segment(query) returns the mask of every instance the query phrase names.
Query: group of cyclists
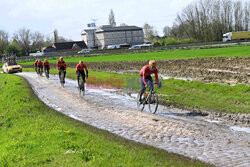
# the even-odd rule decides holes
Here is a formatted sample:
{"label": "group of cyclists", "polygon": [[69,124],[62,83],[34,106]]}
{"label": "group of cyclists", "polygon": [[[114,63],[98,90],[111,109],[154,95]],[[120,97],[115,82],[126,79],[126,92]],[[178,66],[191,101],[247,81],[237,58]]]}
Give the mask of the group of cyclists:
{"label": "group of cyclists", "polygon": [[[139,79],[141,84],[140,95],[140,99],[146,88],[149,87],[153,90],[154,88],[154,82],[151,76],[151,74],[155,74],[155,80],[157,85],[159,86],[158,71],[158,70],[156,67],[156,61],[154,60],[150,60],[148,65],[143,66],[141,70],[140,71],[140,77]],[[82,78],[82,79],[85,83],[85,77],[88,78],[88,70],[86,64],[81,60],[76,66],[76,72],[78,84],[79,86],[79,80],[81,76]],[[62,57],[60,57],[57,63],[57,68],[59,75],[59,80],[62,72],[63,72],[63,83],[65,83],[66,69],[66,64]],[[40,58],[40,60],[36,60],[34,64],[35,70],[37,70],[37,68],[43,69],[49,72],[50,68],[50,64],[46,58],[43,63],[41,60]],[[85,76],[85,72],[86,70],[86,74]]]}
{"label": "group of cyclists", "polygon": [[[76,66],[76,71],[78,83],[79,86],[79,81],[81,76],[84,82],[86,82],[85,78],[88,78],[88,70],[86,64],[81,60]],[[43,63],[41,59],[34,61],[34,67],[36,72],[37,72],[39,68],[39,70],[43,70],[49,74],[50,66],[50,64],[46,58]],[[60,77],[62,73],[63,79],[62,77],[63,83],[65,83],[66,69],[67,67],[65,62],[61,56],[57,62],[57,68],[59,76],[59,79],[61,79]],[[85,76],[85,72],[86,70],[86,74]]]}
{"label": "group of cyclists", "polygon": [[41,59],[38,60],[37,59],[34,63],[34,67],[36,72],[38,73],[39,70],[42,74],[43,70],[48,73],[49,76],[50,64],[46,58],[43,63]]}

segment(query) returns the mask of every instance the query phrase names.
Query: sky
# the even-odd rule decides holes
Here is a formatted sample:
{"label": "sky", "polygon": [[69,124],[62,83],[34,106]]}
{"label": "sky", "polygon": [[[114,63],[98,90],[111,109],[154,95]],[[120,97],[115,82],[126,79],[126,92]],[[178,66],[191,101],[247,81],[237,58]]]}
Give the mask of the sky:
{"label": "sky", "polygon": [[52,37],[54,29],[57,29],[59,36],[63,36],[64,38],[71,39],[76,41],[81,40],[81,32],[86,29],[88,23],[92,23],[94,18],[97,26],[108,24],[108,17],[111,9],[114,11],[115,19],[117,25],[124,23],[128,25],[133,25],[141,27],[146,23],[152,25],[157,30],[159,35],[162,35],[163,26],[172,26],[175,19],[178,13],[181,13],[182,9],[192,2],[194,0],[0,0],[0,30],[8,32],[10,37],[19,30],[23,28],[29,29],[33,32],[37,31],[48,37]]}

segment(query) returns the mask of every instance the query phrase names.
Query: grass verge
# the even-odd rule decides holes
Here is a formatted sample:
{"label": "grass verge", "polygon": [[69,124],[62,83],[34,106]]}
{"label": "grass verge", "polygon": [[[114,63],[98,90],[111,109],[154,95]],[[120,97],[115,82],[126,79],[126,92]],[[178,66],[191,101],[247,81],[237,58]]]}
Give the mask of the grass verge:
{"label": "grass verge", "polygon": [[0,74],[0,137],[0,166],[181,166],[209,166],[209,165],[174,154],[167,153],[164,151],[121,138],[106,131],[103,131],[74,120],[55,111],[48,107],[37,98],[34,94],[27,82],[20,77],[9,74]]}
{"label": "grass verge", "polygon": [[[239,46],[235,47],[218,48],[208,49],[193,49],[183,50],[161,51],[157,52],[137,53],[133,53],[114,55],[101,55],[89,57],[87,57],[82,56],[82,58],[84,57],[84,61],[87,62],[104,62],[125,61],[134,61],[153,60],[151,59],[158,60],[176,59],[195,58],[217,57],[227,57],[246,56],[250,56],[249,50],[250,46]],[[68,58],[66,57],[64,58],[67,63],[74,63],[78,62],[81,57],[70,57]],[[52,58],[54,59],[49,59],[50,63],[56,63],[58,60],[58,58]],[[31,62],[20,62],[20,64],[25,65],[29,65],[34,63],[33,61]]]}
{"label": "grass verge", "polygon": [[[212,111],[216,112],[239,113],[250,113],[250,86],[242,84],[238,84],[233,86],[226,84],[211,83],[211,84],[195,81],[187,81],[171,79],[161,81],[163,85],[162,89],[157,89],[158,94],[161,95],[164,100],[161,102],[167,105],[173,105],[180,108],[189,109],[194,109]],[[122,74],[107,72],[100,72],[89,70],[89,78],[87,82],[93,84],[97,85],[101,85],[107,88],[127,88],[135,90],[140,90],[140,83],[138,83],[138,74]],[[75,68],[67,68],[67,77],[72,79],[76,79]],[[50,73],[57,74],[56,69],[52,69]],[[24,69],[24,71],[35,71],[32,69]]]}

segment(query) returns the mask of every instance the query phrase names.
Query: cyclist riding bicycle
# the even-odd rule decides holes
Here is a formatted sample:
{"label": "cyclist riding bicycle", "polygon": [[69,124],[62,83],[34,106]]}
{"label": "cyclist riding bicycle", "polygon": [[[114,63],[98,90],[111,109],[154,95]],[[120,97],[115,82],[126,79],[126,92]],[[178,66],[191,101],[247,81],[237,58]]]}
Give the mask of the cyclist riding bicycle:
{"label": "cyclist riding bicycle", "polygon": [[35,60],[34,65],[35,70],[37,73],[37,66],[38,60]]}
{"label": "cyclist riding bicycle", "polygon": [[156,61],[154,60],[150,60],[149,63],[149,65],[145,65],[140,71],[140,77],[139,79],[141,84],[140,97],[140,102],[141,100],[142,94],[144,93],[147,87],[150,87],[153,91],[154,87],[154,82],[151,76],[151,74],[153,74],[154,72],[155,76],[156,83],[159,87],[158,73],[158,69],[156,67]]}
{"label": "cyclist riding bicycle", "polygon": [[62,70],[64,74],[62,80],[63,78],[63,83],[65,83],[66,69],[66,64],[64,60],[63,61],[63,57],[60,57],[57,63],[57,69],[59,73],[59,78],[60,80],[61,72]]}
{"label": "cyclist riding bicycle", "polygon": [[43,63],[40,58],[38,62],[37,61],[37,66],[41,73],[43,70]]}
{"label": "cyclist riding bicycle", "polygon": [[43,68],[46,73],[46,70],[49,76],[50,64],[47,59],[45,59],[43,64]]}
{"label": "cyclist riding bicycle", "polygon": [[[80,62],[79,60],[79,65],[78,63],[76,67],[76,71],[78,83],[79,86],[79,80],[81,75],[83,81],[85,82],[85,72],[86,70],[86,78],[88,78],[88,70],[86,64],[81,60]],[[84,70],[85,68],[85,71]]]}

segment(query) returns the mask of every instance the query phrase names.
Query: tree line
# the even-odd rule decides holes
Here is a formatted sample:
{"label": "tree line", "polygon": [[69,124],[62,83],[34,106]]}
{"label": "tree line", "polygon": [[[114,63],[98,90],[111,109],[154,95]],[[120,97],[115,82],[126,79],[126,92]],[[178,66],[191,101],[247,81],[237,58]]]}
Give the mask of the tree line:
{"label": "tree line", "polygon": [[61,36],[58,36],[58,33],[56,29],[54,31],[54,37],[51,38],[47,37],[46,40],[44,35],[37,31],[33,33],[30,29],[22,28],[13,34],[11,39],[8,33],[2,30],[0,30],[0,57],[4,54],[15,54],[19,56],[29,55],[29,53],[38,51],[42,49],[42,47],[45,47],[50,46],[54,42],[62,42],[71,41],[73,40],[67,39]]}
{"label": "tree line", "polygon": [[[200,0],[193,2],[184,8],[181,13],[177,14],[177,15],[172,27],[166,26],[164,27],[163,32],[165,38],[185,39],[189,39],[189,41],[221,41],[224,33],[238,31],[249,31],[250,27],[250,2],[248,1],[244,2],[240,1],[224,0]],[[149,39],[157,39],[157,33],[154,29],[154,27],[146,23],[144,26],[145,37]]]}

